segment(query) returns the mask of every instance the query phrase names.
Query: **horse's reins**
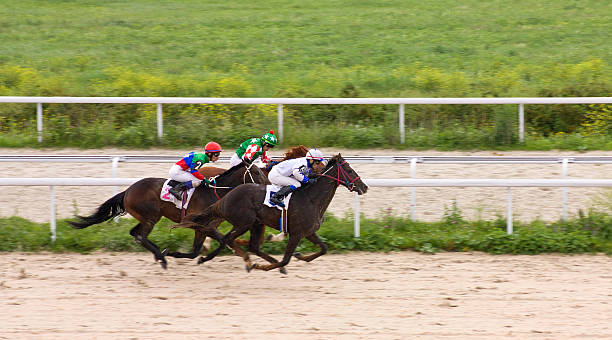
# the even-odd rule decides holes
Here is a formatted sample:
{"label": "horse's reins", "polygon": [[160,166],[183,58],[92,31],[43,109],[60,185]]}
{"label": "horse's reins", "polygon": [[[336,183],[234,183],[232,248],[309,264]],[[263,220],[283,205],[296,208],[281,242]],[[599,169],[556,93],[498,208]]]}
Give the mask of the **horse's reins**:
{"label": "horse's reins", "polygon": [[[221,199],[217,192],[217,189],[231,189],[234,187],[228,186],[216,186],[216,178],[220,175],[216,175],[218,176],[211,177],[210,182],[215,184],[208,186],[213,189],[213,191],[218,200],[220,200]],[[251,183],[255,183],[250,169],[254,164],[252,163],[247,166],[245,166],[247,170],[245,172],[243,176],[243,184],[247,183],[246,181],[246,177],[247,173],[248,173],[251,180]]]}
{"label": "horse's reins", "polygon": [[[353,179],[351,177],[341,165],[348,163],[344,160],[342,163],[338,163],[337,170],[338,168],[337,177],[334,177],[326,174],[334,167],[331,167],[321,174],[321,176],[327,177],[332,179],[336,181],[338,185],[342,184],[350,191],[354,191],[355,186],[354,182],[361,177],[359,175]],[[342,175],[342,180],[340,179]]]}

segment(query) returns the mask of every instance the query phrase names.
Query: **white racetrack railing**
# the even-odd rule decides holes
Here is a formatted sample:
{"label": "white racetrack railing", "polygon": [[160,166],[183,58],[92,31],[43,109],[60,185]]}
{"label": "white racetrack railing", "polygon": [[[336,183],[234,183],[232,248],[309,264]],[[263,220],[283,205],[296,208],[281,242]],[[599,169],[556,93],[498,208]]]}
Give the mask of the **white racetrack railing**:
{"label": "white racetrack railing", "polygon": [[339,104],[354,104],[358,105],[369,104],[392,104],[399,105],[398,122],[401,143],[405,144],[405,130],[404,117],[405,105],[425,105],[432,104],[455,105],[480,104],[518,104],[518,133],[520,142],[524,140],[524,104],[607,104],[612,103],[612,97],[519,97],[485,98],[236,98],[186,97],[33,97],[11,96],[0,96],[0,103],[37,103],[37,122],[38,140],[42,142],[43,116],[43,104],[50,103],[72,103],[95,104],[113,103],[130,104],[157,104],[157,134],[159,139],[163,138],[163,112],[162,105],[167,104],[245,104],[249,105],[258,104],[270,104],[277,105],[278,134],[281,141],[283,140],[283,105],[305,104],[316,105]]}
{"label": "white racetrack railing", "polygon": [[[503,187],[507,188],[507,233],[511,234],[513,230],[512,221],[512,187],[612,187],[612,179],[362,179],[370,187]],[[50,226],[53,242],[56,238],[56,219],[55,186],[130,186],[141,178],[0,178],[0,186],[50,186]],[[357,193],[354,193],[354,237],[360,237],[360,205]]]}

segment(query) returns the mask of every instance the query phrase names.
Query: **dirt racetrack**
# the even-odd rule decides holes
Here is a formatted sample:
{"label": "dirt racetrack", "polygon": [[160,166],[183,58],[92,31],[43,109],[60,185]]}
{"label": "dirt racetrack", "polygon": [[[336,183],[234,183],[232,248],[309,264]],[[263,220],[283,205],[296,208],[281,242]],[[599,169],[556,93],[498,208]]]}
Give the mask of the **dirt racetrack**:
{"label": "dirt racetrack", "polygon": [[0,253],[0,339],[371,339],[612,339],[612,260],[604,255],[577,255],[499,256],[476,253],[443,253],[428,255],[411,252],[328,254],[310,263],[291,261],[286,277],[277,271],[245,273],[241,259],[234,256],[223,256],[199,266],[192,260],[170,260],[168,270],[164,271],[147,253],[43,254]]}
{"label": "dirt racetrack", "polygon": [[[494,219],[498,216],[506,217],[506,188],[416,188],[416,218],[423,221],[436,221],[442,218],[446,209],[455,202],[467,219]],[[416,178],[561,178],[561,164],[417,164]],[[110,163],[37,163],[0,162],[0,177],[112,177],[112,167]],[[562,188],[513,188],[513,216],[515,220],[530,221],[538,218],[548,221],[559,220],[562,212]],[[20,216],[38,222],[49,222],[49,187],[4,187],[0,207],[0,216]],[[114,194],[113,187],[55,187],[58,218],[68,218],[78,214],[88,214]],[[370,189],[366,195],[360,196],[361,212],[370,218],[386,214],[409,216],[411,188],[374,188]],[[393,150],[344,150],[325,148],[324,153],[329,156],[340,152],[344,155],[465,156],[570,156],[580,153],[563,151],[537,152],[516,151],[508,152],[452,152]],[[0,149],[0,155],[175,155],[178,159],[189,150],[136,150],[114,149],[89,150],[69,149]],[[405,164],[353,164],[354,169],[364,178],[410,178],[410,165]],[[147,177],[167,177],[171,163],[119,163],[117,176],[138,178]],[[580,209],[586,210],[594,205],[593,200],[610,189],[594,188],[568,188],[568,212],[571,217]],[[612,178],[612,164],[569,164],[567,178],[573,179],[590,178],[599,179]],[[328,210],[340,218],[353,210],[353,194],[340,187]],[[594,156],[610,156],[612,152],[597,151],[580,154]],[[285,150],[274,150],[272,156],[281,156]],[[228,167],[228,163],[218,163],[217,166]]]}

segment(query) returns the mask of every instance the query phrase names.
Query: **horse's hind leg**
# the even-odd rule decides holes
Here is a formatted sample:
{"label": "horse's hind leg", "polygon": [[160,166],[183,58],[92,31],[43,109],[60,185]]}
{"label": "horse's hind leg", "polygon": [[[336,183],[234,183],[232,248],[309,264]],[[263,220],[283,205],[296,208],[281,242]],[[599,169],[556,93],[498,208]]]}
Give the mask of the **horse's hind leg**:
{"label": "horse's hind leg", "polygon": [[161,252],[159,247],[153,242],[148,239],[147,237],[152,230],[155,223],[145,223],[141,222],[134,227],[130,230],[130,234],[134,237],[135,241],[139,243],[153,254],[156,261],[160,261],[162,268],[167,269],[167,262],[164,256]]}
{"label": "horse's hind leg", "polygon": [[[249,226],[240,226],[238,227],[234,226],[223,238],[222,242],[220,246],[216,251],[227,245],[229,247],[234,250],[234,253],[238,256],[242,257],[246,264],[246,270],[249,271],[254,267],[250,260],[248,253],[236,244],[235,239],[245,233],[249,230]],[[203,262],[203,258],[200,258],[199,263]],[[208,257],[211,255],[207,255],[207,259]]]}
{"label": "horse's hind leg", "polygon": [[318,245],[320,247],[320,251],[307,256],[304,256],[299,253],[295,253],[294,255],[296,258],[300,260],[309,262],[323,255],[327,252],[327,247],[322,241],[316,233],[314,233],[306,237],[308,240],[314,244]]}
{"label": "horse's hind leg", "polygon": [[167,252],[167,255],[172,257],[179,258],[187,258],[194,259],[202,252],[204,240],[206,239],[206,235],[202,232],[198,230],[195,230],[194,239],[191,253],[173,252]]}

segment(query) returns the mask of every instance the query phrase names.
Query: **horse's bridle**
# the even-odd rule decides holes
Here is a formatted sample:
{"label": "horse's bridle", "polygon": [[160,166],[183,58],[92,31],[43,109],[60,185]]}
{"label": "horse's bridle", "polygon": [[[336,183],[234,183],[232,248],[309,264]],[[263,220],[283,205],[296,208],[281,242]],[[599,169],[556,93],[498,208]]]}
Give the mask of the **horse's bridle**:
{"label": "horse's bridle", "polygon": [[361,177],[359,176],[352,178],[341,165],[348,163],[344,160],[342,163],[338,162],[337,165],[337,177],[334,177],[327,174],[333,167],[331,167],[321,174],[321,176],[327,177],[332,179],[336,181],[338,185],[342,185],[346,187],[351,192],[355,190],[355,181]]}

